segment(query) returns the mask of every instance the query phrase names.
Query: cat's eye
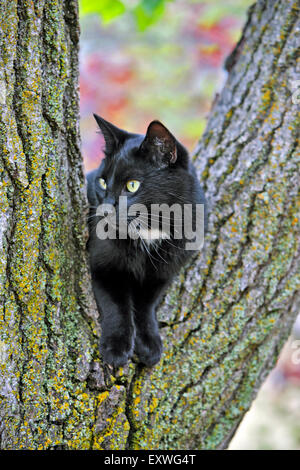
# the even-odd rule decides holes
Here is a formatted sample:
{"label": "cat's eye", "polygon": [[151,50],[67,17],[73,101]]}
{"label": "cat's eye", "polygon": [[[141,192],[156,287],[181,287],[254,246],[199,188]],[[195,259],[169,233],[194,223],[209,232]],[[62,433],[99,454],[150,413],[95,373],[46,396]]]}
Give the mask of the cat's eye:
{"label": "cat's eye", "polygon": [[107,185],[104,179],[103,178],[99,178],[99,183],[101,187],[101,188],[105,190],[107,187]]}
{"label": "cat's eye", "polygon": [[126,183],[126,187],[128,191],[133,193],[137,191],[138,190],[140,186],[140,182],[136,180],[130,180]]}

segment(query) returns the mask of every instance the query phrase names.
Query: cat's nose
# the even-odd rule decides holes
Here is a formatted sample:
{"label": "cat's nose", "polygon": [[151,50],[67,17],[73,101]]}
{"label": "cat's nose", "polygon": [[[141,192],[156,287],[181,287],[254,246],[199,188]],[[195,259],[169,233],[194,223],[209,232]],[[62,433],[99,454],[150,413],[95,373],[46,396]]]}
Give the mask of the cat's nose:
{"label": "cat's nose", "polygon": [[107,196],[103,201],[103,203],[111,206],[115,206],[116,202],[115,198],[111,196]]}
{"label": "cat's nose", "polygon": [[107,216],[115,214],[115,199],[112,197],[106,197],[103,201],[101,205],[98,207],[97,214],[100,215],[104,216],[105,215]]}
{"label": "cat's nose", "polygon": [[96,213],[99,216],[105,217],[114,216],[115,214],[115,208],[113,204],[106,202],[104,202],[98,206]]}

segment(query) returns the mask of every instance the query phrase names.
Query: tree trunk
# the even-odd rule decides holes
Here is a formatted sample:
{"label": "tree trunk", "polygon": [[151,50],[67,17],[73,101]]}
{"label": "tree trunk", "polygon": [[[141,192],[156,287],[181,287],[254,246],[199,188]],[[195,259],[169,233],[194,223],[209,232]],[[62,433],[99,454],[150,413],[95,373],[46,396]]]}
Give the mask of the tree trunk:
{"label": "tree trunk", "polygon": [[195,162],[209,202],[209,228],[204,251],[182,271],[165,297],[159,313],[165,350],[160,364],[150,370],[132,363],[113,375],[102,364],[98,351],[99,329],[88,277],[85,249],[86,231],[85,225],[86,203],[79,146],[78,115],[78,18],[76,1],[38,0],[34,1],[1,0],[0,102],[1,202],[0,245],[1,252],[0,291],[1,302],[0,381],[0,446],[4,449],[46,449],[56,447],[70,449],[190,449],[225,448],[267,374],[273,366],[299,309],[299,106],[293,94],[293,82],[299,78],[299,2],[274,0],[260,1],[252,7],[240,41],[227,62],[229,74],[224,90],[214,103],[205,133],[195,153]]}
{"label": "tree trunk", "polygon": [[0,354],[1,373],[0,380],[0,415],[1,449],[40,449],[62,444],[70,440],[73,447],[85,447],[90,440],[89,432],[94,419],[88,408],[85,381],[95,346],[94,333],[89,321],[86,290],[88,285],[85,250],[85,195],[78,126],[78,47],[79,31],[76,1],[58,2],[54,0],[27,1],[1,0],[0,7],[1,48],[0,53],[0,146],[1,160],[0,263],[1,331]]}

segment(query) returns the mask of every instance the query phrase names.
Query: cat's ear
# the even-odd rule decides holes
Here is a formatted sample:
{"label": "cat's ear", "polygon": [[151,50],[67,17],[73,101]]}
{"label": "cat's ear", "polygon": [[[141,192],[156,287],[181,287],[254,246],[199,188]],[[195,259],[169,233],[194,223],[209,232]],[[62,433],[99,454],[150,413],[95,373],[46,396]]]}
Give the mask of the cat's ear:
{"label": "cat's ear", "polygon": [[177,159],[177,150],[176,139],[170,132],[160,121],[154,120],[149,124],[145,138],[140,147],[142,151],[148,153],[160,166],[163,165],[174,164]]}
{"label": "cat's ear", "polygon": [[96,114],[93,114],[96,121],[100,129],[105,141],[105,148],[104,153],[108,156],[113,154],[121,144],[123,144],[128,134],[126,131],[120,129],[104,119]]}

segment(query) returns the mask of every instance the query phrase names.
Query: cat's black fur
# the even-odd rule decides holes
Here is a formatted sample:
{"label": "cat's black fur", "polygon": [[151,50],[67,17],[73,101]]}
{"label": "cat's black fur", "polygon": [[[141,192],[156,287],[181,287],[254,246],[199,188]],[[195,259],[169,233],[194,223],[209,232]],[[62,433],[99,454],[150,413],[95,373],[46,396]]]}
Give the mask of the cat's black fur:
{"label": "cat's black fur", "polygon": [[[162,351],[162,344],[155,310],[165,290],[175,275],[193,253],[184,249],[185,239],[156,240],[150,244],[145,241],[128,239],[100,240],[96,234],[96,226],[100,218],[96,213],[96,208],[104,202],[114,204],[118,213],[118,200],[120,195],[127,195],[129,206],[134,203],[141,203],[149,206],[154,203],[171,205],[175,203],[204,204],[205,199],[197,179],[195,169],[190,161],[186,150],[160,122],[154,121],[149,125],[146,136],[127,132],[117,128],[95,114],[96,120],[105,139],[105,157],[99,168],[87,174],[88,188],[88,198],[90,206],[89,223],[90,236],[88,246],[94,293],[100,314],[102,330],[100,350],[104,362],[115,367],[124,365],[135,352],[140,361],[147,366],[152,366],[159,361]],[[132,179],[140,181],[140,187],[136,193],[130,193],[124,189],[127,181]],[[103,190],[98,182],[101,176],[107,183],[107,189]]]}

